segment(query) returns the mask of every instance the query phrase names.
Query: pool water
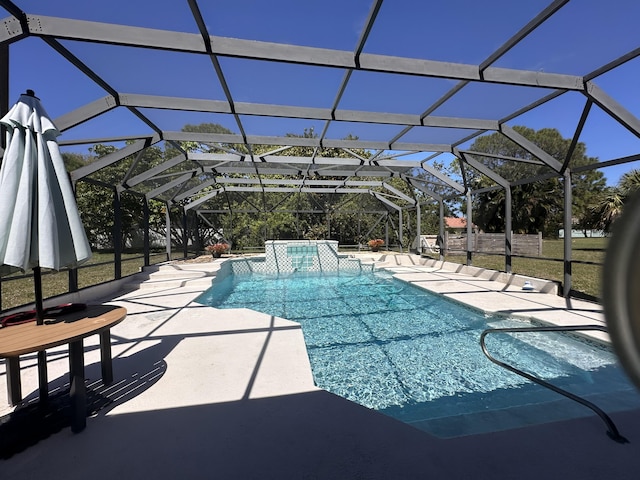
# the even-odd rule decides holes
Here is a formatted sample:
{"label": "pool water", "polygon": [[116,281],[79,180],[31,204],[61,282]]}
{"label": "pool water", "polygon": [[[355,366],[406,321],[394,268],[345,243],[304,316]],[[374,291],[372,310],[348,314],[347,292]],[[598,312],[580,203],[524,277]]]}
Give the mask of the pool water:
{"label": "pool water", "polygon": [[[590,410],[493,364],[482,353],[479,343],[480,333],[487,328],[532,325],[527,321],[488,315],[393,278],[389,273],[376,271],[371,273],[322,275],[296,273],[288,276],[249,275],[230,275],[218,281],[196,301],[217,308],[247,308],[299,322],[302,329],[316,384],[326,390],[369,408],[374,409],[441,437],[450,437],[506,429],[593,414]],[[639,407],[640,397],[619,368],[615,355],[606,347],[557,332],[490,335],[485,342],[493,355],[588,399],[607,411]]]}

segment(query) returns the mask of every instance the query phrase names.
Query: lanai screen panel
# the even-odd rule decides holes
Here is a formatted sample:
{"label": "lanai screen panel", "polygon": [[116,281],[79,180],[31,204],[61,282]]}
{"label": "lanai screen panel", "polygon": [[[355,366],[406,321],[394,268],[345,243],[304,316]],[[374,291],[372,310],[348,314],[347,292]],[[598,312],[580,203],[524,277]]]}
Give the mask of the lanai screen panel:
{"label": "lanai screen panel", "polygon": [[[262,176],[289,177],[293,189],[300,178],[415,178],[423,184],[461,194],[467,184],[453,172],[450,183],[432,170],[457,161],[466,162],[465,169],[474,169],[473,159],[490,169],[492,159],[467,153],[478,137],[495,132],[509,133],[517,126],[558,129],[563,137],[586,143],[588,156],[596,157],[615,174],[630,165],[621,159],[638,157],[640,105],[630,82],[640,74],[640,46],[634,32],[640,6],[632,0],[617,3],[537,0],[515,3],[509,0],[428,2],[375,0],[293,2],[289,0],[217,2],[196,1],[168,2],[0,0],[5,27],[0,35],[1,59],[6,60],[8,78],[0,86],[0,109],[5,110],[28,88],[35,90],[60,129],[62,150],[95,158],[95,144],[107,145],[116,151],[71,174],[75,180],[98,175],[120,188],[168,200],[196,198],[220,178],[246,178],[249,186]],[[519,172],[516,159],[511,183],[529,176],[531,161],[541,161],[552,176],[561,174],[564,158],[538,158],[540,153],[521,145],[529,153]],[[143,149],[158,148],[166,165],[144,165]],[[307,163],[279,161],[285,155],[307,157]],[[342,157],[318,163],[328,148]]]}

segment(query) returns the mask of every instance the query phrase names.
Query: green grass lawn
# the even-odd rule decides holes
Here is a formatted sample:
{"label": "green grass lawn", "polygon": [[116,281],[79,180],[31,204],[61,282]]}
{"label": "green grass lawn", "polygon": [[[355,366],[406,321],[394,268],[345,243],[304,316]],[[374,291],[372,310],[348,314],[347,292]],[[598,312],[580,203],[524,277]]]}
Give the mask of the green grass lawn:
{"label": "green grass lawn", "polygon": [[[543,253],[539,259],[521,258],[512,258],[512,272],[518,274],[562,282],[564,275],[563,263],[564,241],[560,240],[543,240]],[[577,263],[572,263],[572,289],[590,296],[600,298],[602,265],[588,265]],[[600,263],[604,262],[605,252],[600,250],[605,249],[608,241],[606,238],[573,238],[572,243],[572,260]],[[472,265],[493,270],[505,271],[504,257],[493,255],[473,254]],[[466,257],[462,255],[447,255],[444,260],[459,263],[466,263]]]}
{"label": "green grass lawn", "polygon": [[[20,278],[23,274],[20,273],[3,277],[1,285],[1,311],[34,302],[35,297],[33,277]],[[97,285],[115,279],[114,257],[113,253],[98,253],[94,252],[92,258],[78,270],[78,285],[80,289],[90,286]],[[67,271],[56,272],[52,271],[43,271],[42,284],[44,298],[52,297],[69,292],[69,276]],[[140,253],[122,255],[122,263],[121,276],[125,277],[139,272],[144,265],[144,259]],[[166,261],[166,253],[152,253],[150,257],[150,264]]]}

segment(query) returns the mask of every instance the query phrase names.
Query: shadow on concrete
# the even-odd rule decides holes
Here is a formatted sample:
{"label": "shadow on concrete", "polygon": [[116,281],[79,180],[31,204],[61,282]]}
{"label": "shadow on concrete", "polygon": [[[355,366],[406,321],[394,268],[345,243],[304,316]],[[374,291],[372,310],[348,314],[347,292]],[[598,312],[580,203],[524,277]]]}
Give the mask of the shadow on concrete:
{"label": "shadow on concrete", "polygon": [[7,476],[18,475],[22,478],[104,479],[121,477],[167,479],[184,478],[261,479],[363,479],[488,478],[548,479],[562,478],[601,479],[608,478],[635,479],[640,465],[636,446],[640,440],[640,416],[637,411],[617,414],[616,419],[626,429],[631,445],[619,445],[603,435],[597,419],[583,419],[506,432],[442,440],[324,391],[315,391],[301,394],[106,416],[90,419],[86,430],[77,436],[64,431],[28,450],[0,468]]}
{"label": "shadow on concrete", "polygon": [[[167,364],[163,359],[177,343],[171,339],[159,343],[127,357],[114,358],[113,363],[117,376],[112,384],[106,386],[100,378],[101,372],[100,361],[85,366],[85,384],[87,391],[87,402],[86,417],[104,415],[113,408],[144,392],[160,379],[167,369]],[[69,392],[70,385],[68,375],[64,375],[50,381],[50,395],[46,402],[39,402],[37,391],[31,392],[14,411],[0,418],[0,458],[6,459],[19,453],[71,425],[71,418]]]}
{"label": "shadow on concrete", "polygon": [[[180,342],[189,337],[211,337],[242,334],[267,333],[242,399],[249,399],[273,332],[295,329],[300,329],[300,325],[282,326],[275,326],[275,317],[271,316],[269,324],[264,327],[223,331],[173,335],[148,336],[138,339],[120,339],[114,335],[114,344],[121,343],[135,349],[142,341],[151,345],[128,356],[122,356],[126,351],[113,359],[114,383],[105,386],[101,379],[101,366],[99,361],[85,366],[85,373],[87,393],[87,417],[106,417],[110,411],[152,387],[166,372],[168,367],[165,359]],[[49,381],[50,396],[48,402],[43,404],[38,401],[38,391],[32,391],[14,411],[0,418],[0,458],[7,459],[19,453],[58,432],[70,426],[69,376],[65,374]]]}

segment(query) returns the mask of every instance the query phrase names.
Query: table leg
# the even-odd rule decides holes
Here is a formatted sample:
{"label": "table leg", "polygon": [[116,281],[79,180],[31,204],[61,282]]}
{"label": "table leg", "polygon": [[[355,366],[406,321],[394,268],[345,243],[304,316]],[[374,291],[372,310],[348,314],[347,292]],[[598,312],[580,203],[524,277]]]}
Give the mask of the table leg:
{"label": "table leg", "polygon": [[20,368],[20,362],[19,357],[9,357],[5,360],[7,380],[7,391],[9,403],[12,406],[16,406],[22,399],[21,385]]}
{"label": "table leg", "polygon": [[39,388],[39,399],[41,404],[44,404],[48,402],[48,381],[47,360],[46,351],[42,350],[37,353],[38,372]]}
{"label": "table leg", "polygon": [[110,329],[99,333],[100,339],[101,365],[102,377],[104,386],[113,383],[113,378],[112,357],[110,335]]}
{"label": "table leg", "polygon": [[70,375],[71,379],[70,386],[71,418],[71,428],[72,432],[77,433],[83,430],[86,426],[86,394],[84,368],[84,352],[82,340],[69,343]]}

